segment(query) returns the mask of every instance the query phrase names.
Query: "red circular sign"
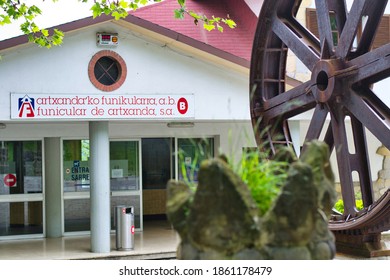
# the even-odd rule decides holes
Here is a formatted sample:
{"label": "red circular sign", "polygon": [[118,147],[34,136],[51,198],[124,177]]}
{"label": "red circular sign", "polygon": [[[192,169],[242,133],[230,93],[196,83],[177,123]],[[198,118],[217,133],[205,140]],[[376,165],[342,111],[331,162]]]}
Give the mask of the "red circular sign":
{"label": "red circular sign", "polygon": [[180,114],[185,114],[187,112],[188,108],[188,101],[184,98],[183,97],[179,99],[177,104],[177,108]]}
{"label": "red circular sign", "polygon": [[16,176],[13,174],[8,174],[6,175],[5,175],[3,180],[5,185],[9,187],[12,187],[16,185],[17,179],[16,181]]}

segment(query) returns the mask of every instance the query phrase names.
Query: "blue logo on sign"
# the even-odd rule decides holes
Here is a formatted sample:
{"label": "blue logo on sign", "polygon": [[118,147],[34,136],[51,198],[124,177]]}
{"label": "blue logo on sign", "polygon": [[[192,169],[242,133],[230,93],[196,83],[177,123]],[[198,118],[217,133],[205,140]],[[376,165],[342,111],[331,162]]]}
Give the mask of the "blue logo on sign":
{"label": "blue logo on sign", "polygon": [[18,99],[18,107],[19,117],[22,118],[31,118],[35,117],[35,103],[34,98],[30,98],[27,94],[23,97]]}

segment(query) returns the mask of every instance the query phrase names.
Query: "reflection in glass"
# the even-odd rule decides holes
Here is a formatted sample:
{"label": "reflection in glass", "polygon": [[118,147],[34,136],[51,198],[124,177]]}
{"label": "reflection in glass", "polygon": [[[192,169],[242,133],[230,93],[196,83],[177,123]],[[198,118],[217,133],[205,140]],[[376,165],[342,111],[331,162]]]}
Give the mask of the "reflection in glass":
{"label": "reflection in glass", "polygon": [[43,228],[42,201],[31,201],[29,202],[10,202],[0,203],[0,236],[22,235],[31,234],[43,234]]}
{"label": "reflection in glass", "polygon": [[189,139],[178,139],[178,166],[179,180],[183,180],[188,182],[197,183],[198,179],[198,173],[201,162],[214,156],[214,143],[213,138],[191,138]]}
{"label": "reflection in glass", "polygon": [[[110,175],[111,191],[138,190],[140,189],[139,167],[139,152],[138,141],[115,141],[110,143]],[[89,191],[90,187],[89,148],[89,140],[64,140],[63,145],[63,163],[64,185],[64,192],[76,192]]]}
{"label": "reflection in glass", "polygon": [[139,141],[114,141],[110,143],[110,175],[111,191],[136,190],[140,190],[139,163]]}
{"label": "reflection in glass", "polygon": [[42,193],[42,146],[40,141],[1,141],[0,146],[0,195],[5,194],[19,194],[38,193]]}

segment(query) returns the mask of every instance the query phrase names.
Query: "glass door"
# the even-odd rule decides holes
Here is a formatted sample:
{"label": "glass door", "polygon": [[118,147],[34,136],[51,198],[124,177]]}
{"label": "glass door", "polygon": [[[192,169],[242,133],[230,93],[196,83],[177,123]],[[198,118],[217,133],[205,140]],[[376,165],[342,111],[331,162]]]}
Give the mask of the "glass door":
{"label": "glass door", "polygon": [[0,238],[12,236],[34,235],[43,236],[44,232],[43,186],[42,173],[42,141],[0,141]]}
{"label": "glass door", "polygon": [[210,138],[177,138],[176,140],[177,144],[175,145],[177,149],[175,154],[177,163],[176,168],[176,178],[192,184],[192,183],[197,184],[198,180],[198,173],[200,165],[203,160],[208,159],[214,157],[214,138],[208,137]]}
{"label": "glass door", "polygon": [[166,220],[166,189],[168,180],[173,178],[172,169],[172,154],[173,156],[172,148],[174,143],[173,138],[142,138],[142,167],[143,189],[143,211],[145,221],[162,220]]}
{"label": "glass door", "polygon": [[143,217],[142,202],[142,179],[140,175],[142,173],[141,169],[140,146],[140,140],[131,140],[127,141],[121,140],[110,142],[110,169],[111,199],[111,220],[112,230],[114,230],[114,210],[115,206],[123,205],[134,207],[134,215],[135,213],[134,221],[136,229],[143,230],[143,222],[142,215]]}
{"label": "glass door", "polygon": [[[90,232],[90,181],[89,158],[89,140],[63,140],[63,167],[64,181],[63,185],[64,197],[64,225],[65,233],[80,232]],[[140,170],[141,165],[139,140],[110,141],[110,179],[111,201],[111,220],[112,230],[114,230],[114,207],[120,205],[133,206],[135,210],[135,223],[136,229],[142,230],[142,200]]]}

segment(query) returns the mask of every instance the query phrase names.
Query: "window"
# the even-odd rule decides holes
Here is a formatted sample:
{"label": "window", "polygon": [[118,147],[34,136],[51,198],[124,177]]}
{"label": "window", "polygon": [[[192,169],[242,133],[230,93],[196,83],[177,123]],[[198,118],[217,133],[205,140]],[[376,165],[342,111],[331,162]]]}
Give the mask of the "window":
{"label": "window", "polygon": [[[318,24],[316,10],[314,9],[307,9],[306,14],[306,16],[307,26],[312,33],[318,38],[319,38]],[[332,11],[329,16],[331,25],[333,41],[334,46],[338,46],[339,34],[337,26],[336,16]]]}
{"label": "window", "polygon": [[[383,15],[380,23],[372,46],[374,49],[379,47],[390,42],[390,15]],[[316,10],[308,8],[306,11],[306,20],[308,29],[318,38],[319,38],[318,24]],[[338,45],[339,35],[336,18],[336,15],[331,11],[330,16],[334,47]],[[364,26],[364,21],[368,19],[363,17],[362,22],[359,29],[357,33],[357,42],[359,42],[362,34],[362,30]]]}
{"label": "window", "polygon": [[118,62],[110,57],[103,56],[96,63],[94,69],[94,73],[95,77],[100,83],[104,85],[109,86],[115,83],[118,79],[120,75],[120,66]]}
{"label": "window", "polygon": [[1,141],[0,146],[1,144],[0,174],[3,179],[0,183],[0,195],[5,194],[19,194],[42,193],[42,146],[40,141]]}
{"label": "window", "polygon": [[113,91],[119,88],[124,82],[126,78],[127,73],[127,69],[125,61],[121,57],[120,55],[112,51],[105,50],[97,53],[93,56],[89,64],[88,69],[88,73],[90,80],[94,86],[100,90],[105,91]]}

